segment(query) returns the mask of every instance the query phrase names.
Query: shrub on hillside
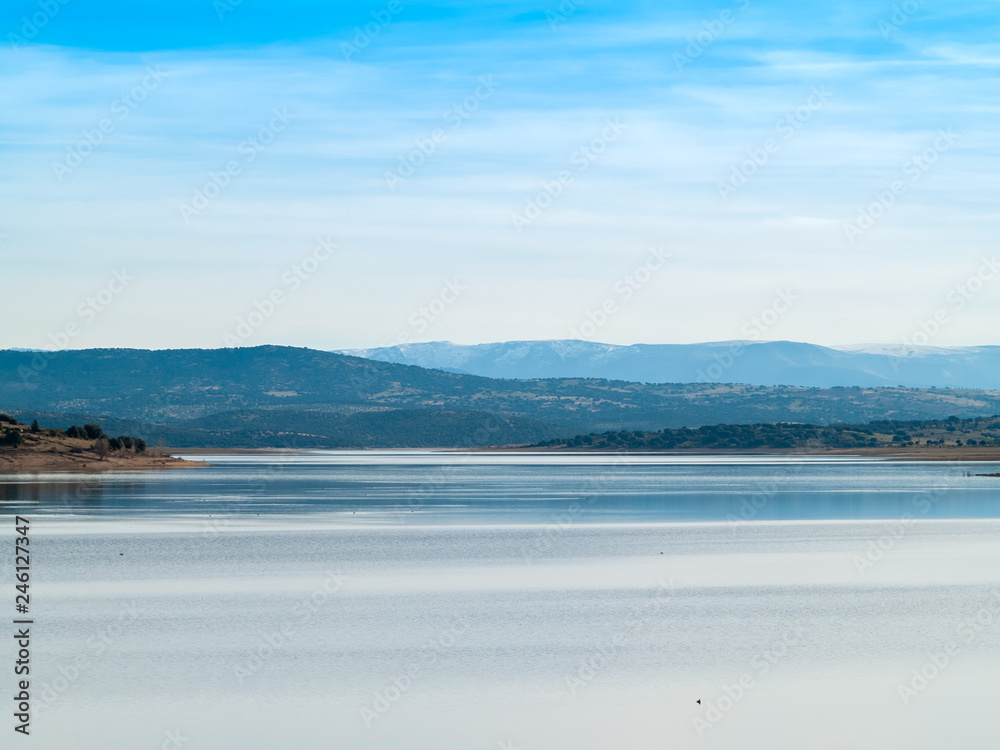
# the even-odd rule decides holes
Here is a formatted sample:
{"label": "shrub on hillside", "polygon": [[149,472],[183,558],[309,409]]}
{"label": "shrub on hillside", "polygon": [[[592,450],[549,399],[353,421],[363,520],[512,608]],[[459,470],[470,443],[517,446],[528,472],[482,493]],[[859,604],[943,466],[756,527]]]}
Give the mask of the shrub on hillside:
{"label": "shrub on hillside", "polygon": [[101,461],[107,456],[110,451],[110,441],[107,435],[101,434],[95,441],[91,449],[100,457]]}

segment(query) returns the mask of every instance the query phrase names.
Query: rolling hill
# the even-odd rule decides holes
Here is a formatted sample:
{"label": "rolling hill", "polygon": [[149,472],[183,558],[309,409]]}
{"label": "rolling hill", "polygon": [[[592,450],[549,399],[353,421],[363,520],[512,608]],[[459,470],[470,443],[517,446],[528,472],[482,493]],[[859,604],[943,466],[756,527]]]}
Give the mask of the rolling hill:
{"label": "rolling hill", "polygon": [[561,378],[530,380],[496,379],[439,371],[300,348],[263,346],[251,348],[206,350],[164,350],[94,349],[47,353],[0,351],[0,409],[24,421],[39,416],[48,427],[95,420],[117,433],[134,434],[175,446],[320,447],[462,447],[533,442],[609,430],[656,430],[726,423],[743,424],[770,422],[861,423],[877,419],[936,419],[1000,414],[1000,391],[892,388],[813,388],[702,384],[647,384],[599,379]]}

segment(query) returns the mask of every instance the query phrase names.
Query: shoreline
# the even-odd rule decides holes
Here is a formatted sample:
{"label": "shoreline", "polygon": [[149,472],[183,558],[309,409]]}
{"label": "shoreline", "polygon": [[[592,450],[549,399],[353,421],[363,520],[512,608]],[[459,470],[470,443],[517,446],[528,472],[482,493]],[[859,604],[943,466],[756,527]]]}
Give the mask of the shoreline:
{"label": "shoreline", "polygon": [[[103,459],[89,451],[72,453],[20,451],[12,452],[0,451],[0,476],[18,473],[53,473],[168,470],[202,468],[213,465],[207,461],[183,459],[177,456],[243,455],[248,456],[300,455],[326,451],[368,453],[373,450],[409,452],[416,451],[458,453],[570,454],[599,457],[623,455],[650,456],[713,456],[802,457],[807,458],[840,456],[844,457],[879,458],[891,462],[1000,463],[1000,448],[952,448],[935,446],[928,448],[912,447],[900,450],[884,448],[768,451],[695,451],[592,451],[534,448],[523,445],[463,449],[451,447],[430,448],[336,449],[239,448],[160,448],[164,455],[149,455],[107,456]],[[996,474],[983,474],[975,476],[1000,476]]]}
{"label": "shoreline", "polygon": [[207,462],[185,460],[172,456],[132,456],[126,457],[108,456],[102,460],[98,456],[84,453],[76,454],[54,453],[26,453],[21,455],[0,452],[0,477],[9,474],[36,473],[128,471],[147,471],[151,470],[200,468],[210,466]]}
{"label": "shoreline", "polygon": [[988,447],[983,448],[973,447],[943,447],[936,446],[928,448],[912,447],[906,449],[878,448],[852,449],[834,449],[812,453],[806,453],[802,455],[852,455],[888,458],[895,461],[929,461],[952,462],[1000,462],[1000,448]]}
{"label": "shoreline", "polygon": [[541,448],[519,444],[502,446],[487,446],[471,448],[458,448],[451,446],[436,447],[352,448],[316,448],[302,449],[280,448],[167,448],[168,453],[194,456],[209,455],[269,455],[292,454],[302,455],[318,452],[354,452],[359,453],[384,452],[511,453],[564,454],[606,456],[610,455],[729,456],[802,456],[806,457],[845,456],[884,458],[895,461],[993,462],[1000,463],[1000,447],[911,447],[904,449],[885,447],[845,449],[743,451],[732,450],[617,451]]}
{"label": "shoreline", "polygon": [[518,445],[475,449],[471,451],[493,452],[544,453],[586,455],[620,455],[715,456],[758,456],[809,457],[842,456],[884,458],[893,461],[988,462],[1000,462],[1000,447],[920,447],[912,446],[905,449],[896,449],[888,447],[858,448],[839,448],[808,450],[797,449],[752,451],[702,449],[698,450],[646,451],[615,451],[533,447]]}
{"label": "shoreline", "polygon": [[[16,439],[12,446],[5,438],[5,444],[0,449],[0,475],[20,473],[141,471],[182,468],[194,468],[208,466],[206,462],[185,460],[168,454],[165,450],[157,448],[147,450],[145,442],[137,438],[114,439],[104,435],[99,439],[78,434],[68,435],[60,430],[37,428],[33,430],[26,425],[4,419],[6,437],[12,433]],[[100,431],[99,425],[88,425]]]}

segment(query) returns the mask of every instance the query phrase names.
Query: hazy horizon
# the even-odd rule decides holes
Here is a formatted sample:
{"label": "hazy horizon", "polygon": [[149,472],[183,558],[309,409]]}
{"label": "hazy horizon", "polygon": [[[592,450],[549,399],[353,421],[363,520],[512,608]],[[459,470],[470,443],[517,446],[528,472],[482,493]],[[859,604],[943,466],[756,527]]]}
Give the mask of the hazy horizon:
{"label": "hazy horizon", "polygon": [[734,338],[726,340],[680,342],[662,342],[634,341],[622,343],[584,339],[519,339],[496,341],[465,342],[446,340],[413,341],[400,344],[376,344],[368,346],[336,347],[319,347],[265,340],[233,346],[204,346],[186,345],[153,347],[149,346],[85,346],[56,348],[13,346],[0,347],[0,351],[46,352],[67,352],[100,349],[130,349],[154,351],[196,349],[208,350],[234,348],[250,348],[263,346],[301,348],[337,353],[345,353],[369,351],[397,346],[444,344],[467,348],[511,344],[554,343],[576,343],[623,348],[638,346],[685,346],[689,347],[740,344],[751,345],[784,343],[817,347],[839,351],[870,351],[905,357],[914,351],[954,351],[1000,347],[1000,344],[971,344],[946,346],[930,345],[918,345],[902,347],[899,342],[871,342],[831,345],[785,339],[754,340]]}

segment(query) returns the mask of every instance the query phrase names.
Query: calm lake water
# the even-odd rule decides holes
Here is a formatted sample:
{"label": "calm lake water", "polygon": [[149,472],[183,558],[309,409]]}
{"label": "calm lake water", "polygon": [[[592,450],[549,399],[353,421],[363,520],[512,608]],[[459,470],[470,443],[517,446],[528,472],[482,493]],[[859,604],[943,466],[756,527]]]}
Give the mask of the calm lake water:
{"label": "calm lake water", "polygon": [[[995,701],[1000,681],[1000,479],[969,476],[1000,471],[1000,465],[821,460],[471,455],[399,452],[210,457],[210,469],[103,475],[0,475],[1,542],[12,546],[14,513],[32,518],[32,736],[19,745],[56,750],[355,748],[437,750],[559,750],[683,748],[996,750]],[[0,677],[7,737],[12,735],[13,639],[4,636]],[[13,614],[13,560],[2,568],[4,620]]]}

